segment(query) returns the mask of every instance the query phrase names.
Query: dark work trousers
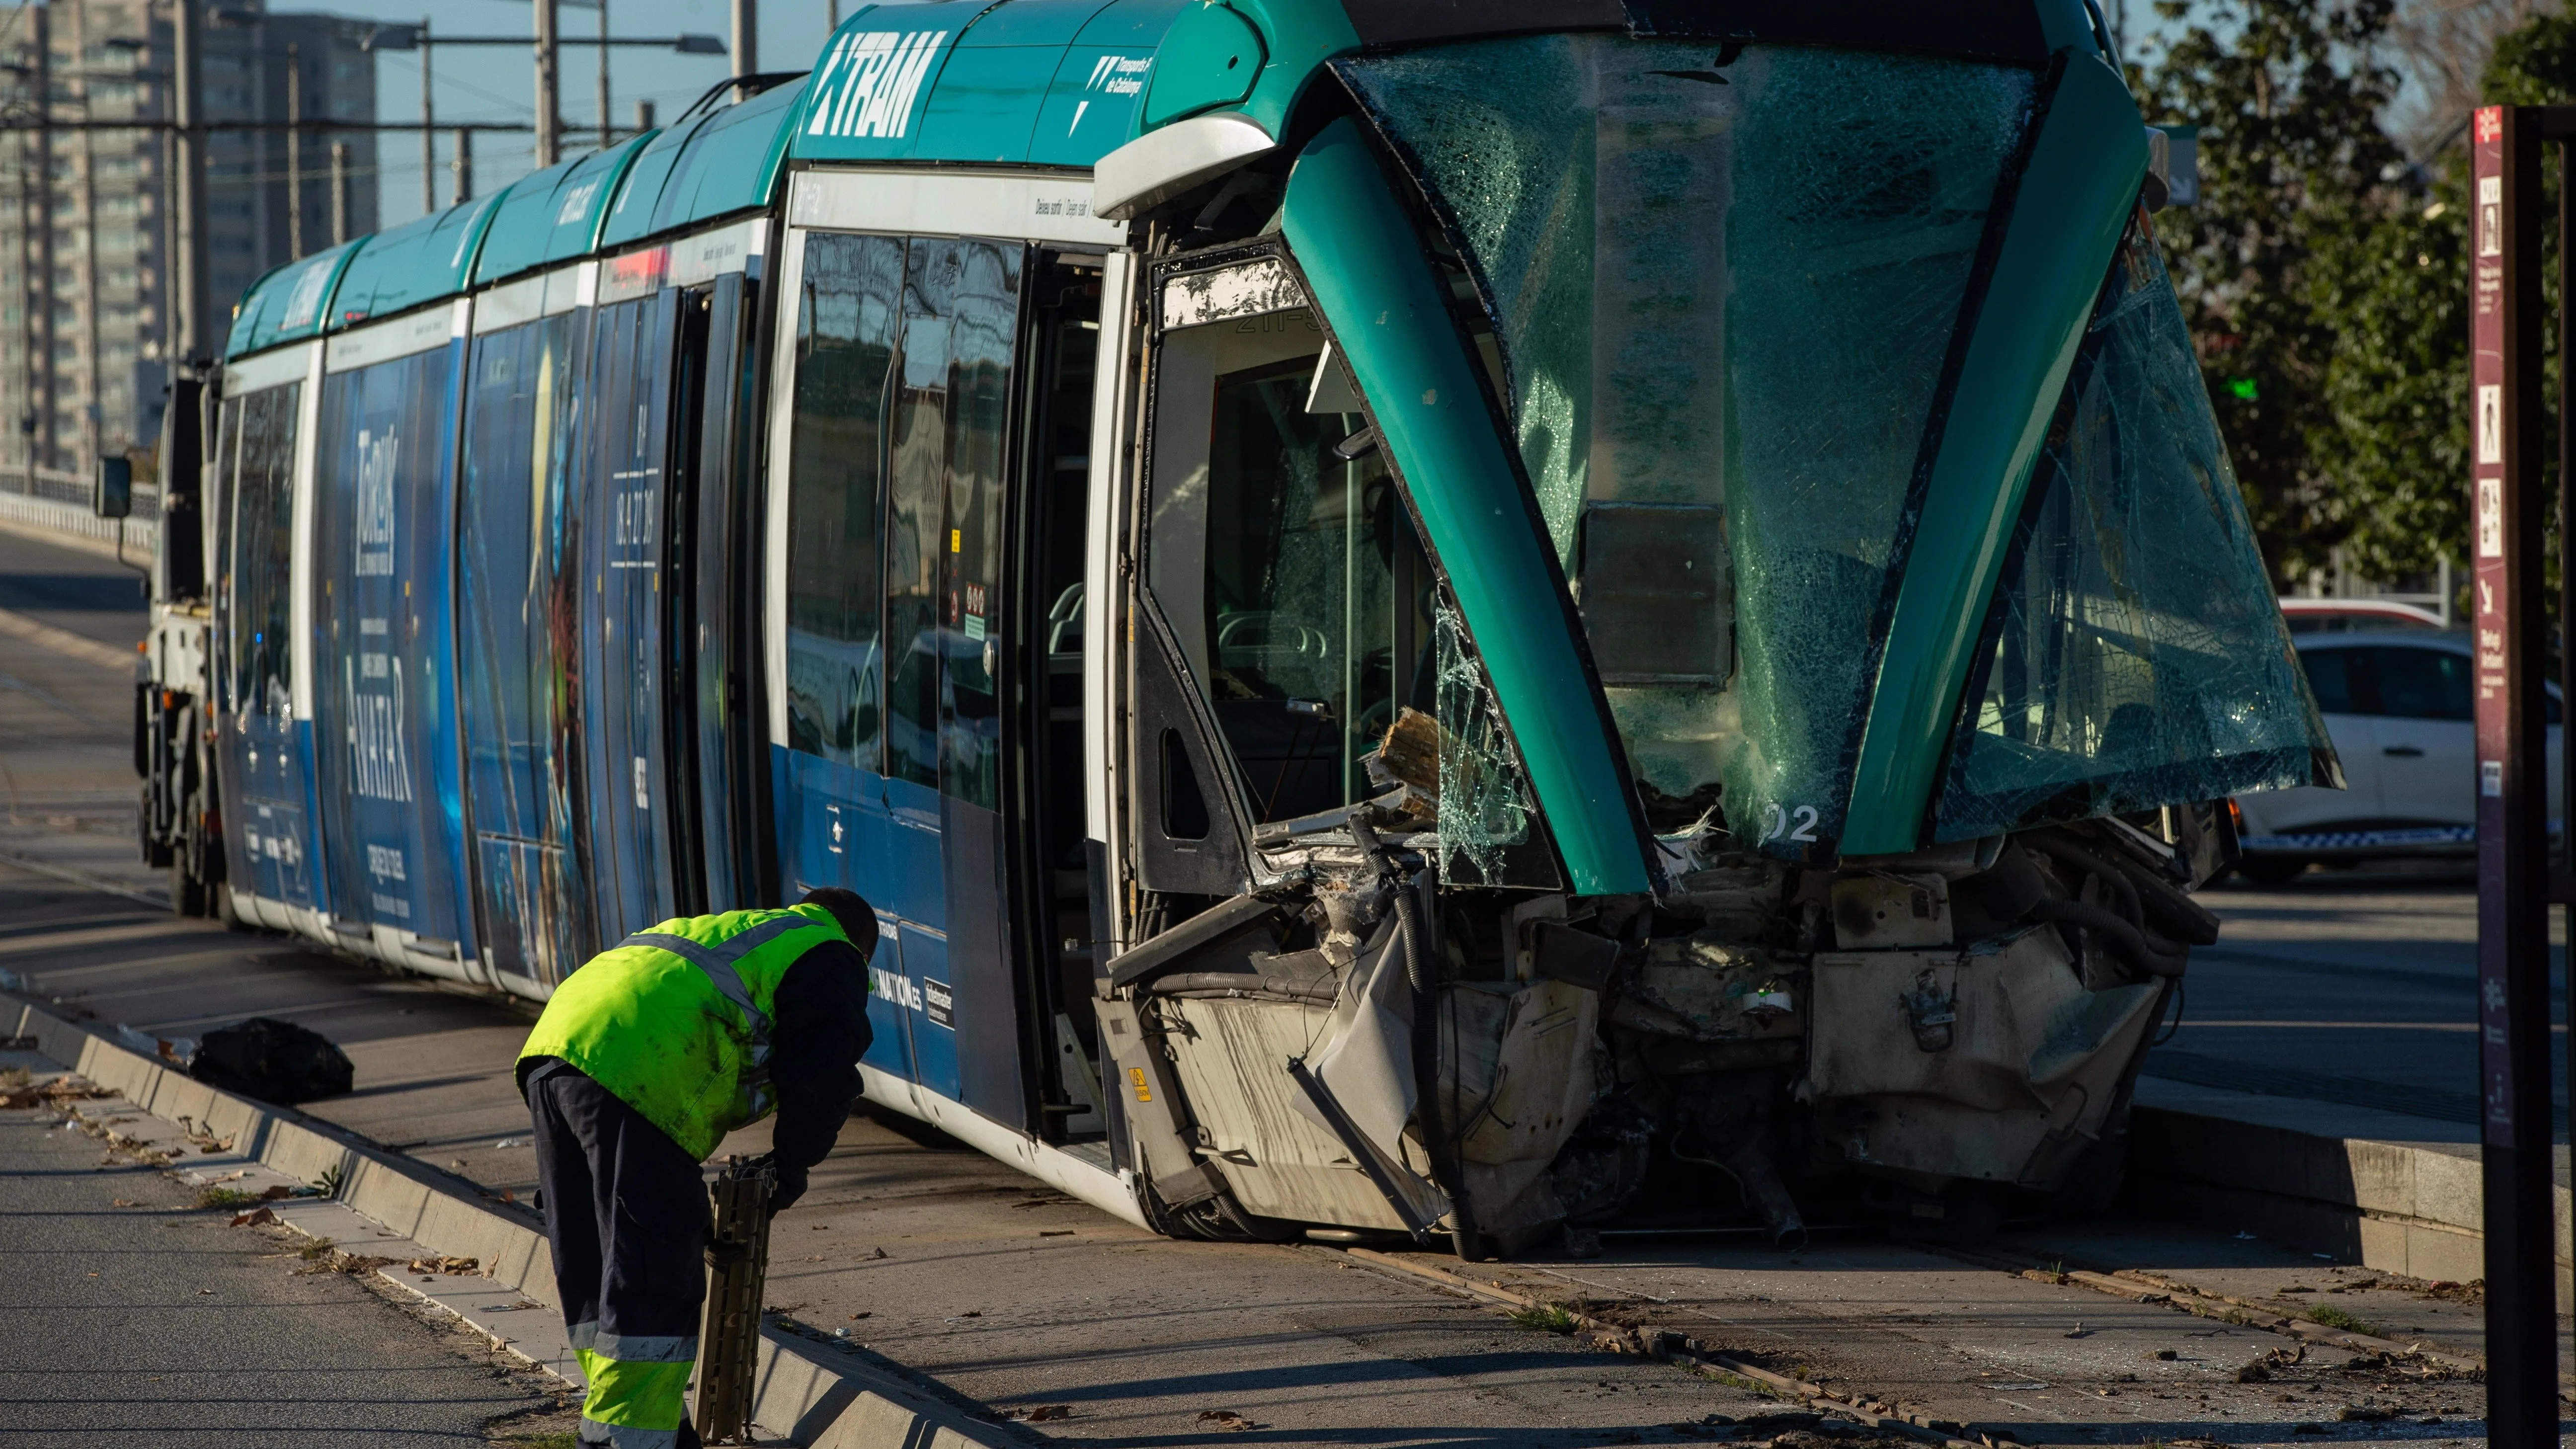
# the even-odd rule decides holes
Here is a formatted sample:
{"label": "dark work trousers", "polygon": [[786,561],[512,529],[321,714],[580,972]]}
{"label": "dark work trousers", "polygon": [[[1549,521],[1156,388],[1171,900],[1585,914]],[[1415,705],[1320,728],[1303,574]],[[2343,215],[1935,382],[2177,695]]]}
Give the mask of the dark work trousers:
{"label": "dark work trousers", "polygon": [[697,1354],[705,1280],[703,1251],[710,1225],[709,1200],[698,1162],[627,1103],[569,1065],[551,1065],[527,1086],[545,1217],[564,1320],[589,1382],[578,1442],[627,1449],[697,1449],[701,1442],[683,1409],[682,1396]]}

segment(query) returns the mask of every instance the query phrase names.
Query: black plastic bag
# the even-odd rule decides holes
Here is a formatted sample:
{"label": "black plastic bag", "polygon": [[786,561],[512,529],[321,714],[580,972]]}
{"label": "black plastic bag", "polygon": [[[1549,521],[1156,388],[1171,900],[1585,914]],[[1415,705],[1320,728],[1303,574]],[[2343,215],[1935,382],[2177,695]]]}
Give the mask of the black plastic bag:
{"label": "black plastic bag", "polygon": [[349,1092],[353,1085],[353,1065],[334,1043],[316,1032],[287,1021],[261,1017],[206,1033],[189,1067],[190,1077],[215,1087],[274,1103],[290,1104]]}

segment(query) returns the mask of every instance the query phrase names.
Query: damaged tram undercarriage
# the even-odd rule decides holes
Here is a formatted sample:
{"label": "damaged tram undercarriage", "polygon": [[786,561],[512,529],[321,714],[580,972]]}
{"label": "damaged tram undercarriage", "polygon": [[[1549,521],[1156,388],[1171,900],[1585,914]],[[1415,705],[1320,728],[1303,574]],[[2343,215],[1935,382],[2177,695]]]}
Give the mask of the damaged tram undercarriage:
{"label": "damaged tram undercarriage", "polygon": [[1595,898],[1434,889],[1422,794],[1407,787],[1261,852],[1270,885],[1210,908],[1119,959],[1101,1010],[1166,1229],[1183,1235],[1266,1238],[1448,1230],[1471,1259],[1554,1246],[1596,1251],[1599,1225],[1758,1226],[1777,1246],[1804,1242],[1802,1199],[1819,1190],[1917,1233],[1976,1236],[2013,1209],[2100,1210],[2118,1189],[2133,1079],[2194,946],[2215,942],[2218,922],[2188,895],[2229,859],[2222,806],[2160,811],[2139,824],[2113,818],[1816,870],[1721,849],[1715,832],[1666,840],[1671,886],[1658,895]]}

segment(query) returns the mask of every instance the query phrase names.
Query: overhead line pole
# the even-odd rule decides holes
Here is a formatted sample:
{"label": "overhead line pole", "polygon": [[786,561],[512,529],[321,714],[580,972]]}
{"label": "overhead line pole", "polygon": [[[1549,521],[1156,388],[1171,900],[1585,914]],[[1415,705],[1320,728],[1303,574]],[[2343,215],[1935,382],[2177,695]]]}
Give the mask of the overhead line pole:
{"label": "overhead line pole", "polygon": [[[9,431],[18,438],[21,450],[22,491],[32,491],[35,465],[36,381],[38,373],[37,308],[31,303],[20,308],[19,365],[14,371],[14,396],[18,405],[8,420]],[[35,144],[41,133],[31,125],[19,139],[16,173],[18,196],[17,273],[18,291],[31,299],[35,296],[36,246],[36,183]],[[38,104],[33,82],[36,67],[31,63],[18,69],[21,82],[27,86],[30,105]]]}
{"label": "overhead line pole", "polygon": [[332,245],[337,246],[349,241],[351,220],[349,203],[350,149],[346,142],[334,141],[330,143],[330,197],[332,221]]}
{"label": "overhead line pole", "polygon": [[542,170],[560,160],[559,49],[559,0],[534,0],[536,167]]}
{"label": "overhead line pole", "polygon": [[[54,119],[51,91],[50,6],[30,5],[27,11],[34,50],[29,74],[32,87],[36,152],[32,172],[35,207],[31,218],[22,213],[22,225],[32,226],[35,238],[31,302],[37,313],[38,354],[27,359],[30,370],[30,419],[21,426],[26,437],[30,492],[35,468],[50,466],[56,407],[53,189]],[[41,406],[33,400],[41,393]]]}
{"label": "overhead line pole", "polygon": [[198,0],[174,0],[174,105],[170,129],[175,141],[174,209],[177,216],[178,311],[182,319],[177,362],[188,367],[211,354],[211,270],[207,214],[205,141],[202,84],[202,17]]}
{"label": "overhead line pole", "polygon": [[[99,360],[100,331],[97,298],[99,274],[96,233],[97,203],[93,132],[82,131],[73,157],[78,172],[77,195],[81,275],[81,290],[75,307],[82,359],[82,404],[77,435],[76,467],[84,468],[100,452],[103,436],[100,394],[102,378]],[[75,63],[71,74],[82,119],[94,119],[88,36],[88,5],[71,6],[71,48]]]}
{"label": "overhead line pole", "polygon": [[420,24],[421,116],[421,152],[423,209],[425,215],[437,211],[435,142],[432,75],[432,50],[429,19],[425,16]]}
{"label": "overhead line pole", "polygon": [[303,206],[300,139],[302,130],[300,47],[292,42],[286,46],[286,103],[288,127],[286,134],[288,213],[288,248],[290,260],[301,258],[305,253],[303,242]]}
{"label": "overhead line pole", "polygon": [[[757,7],[756,0],[731,0],[731,45],[732,73],[738,80],[755,74],[759,71],[758,60]],[[540,5],[552,0],[539,0]],[[739,93],[735,99],[743,99]]]}
{"label": "overhead line pole", "polygon": [[597,10],[598,26],[597,87],[598,148],[606,151],[613,143],[613,131],[608,0],[598,0]]}

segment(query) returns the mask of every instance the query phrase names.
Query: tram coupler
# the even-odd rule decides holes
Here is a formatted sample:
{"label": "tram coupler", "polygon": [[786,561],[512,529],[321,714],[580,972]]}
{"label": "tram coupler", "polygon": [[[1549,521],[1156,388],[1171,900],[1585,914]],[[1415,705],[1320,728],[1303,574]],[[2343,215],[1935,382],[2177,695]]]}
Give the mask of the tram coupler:
{"label": "tram coupler", "polygon": [[755,1157],[730,1156],[710,1190],[714,1221],[705,1252],[709,1279],[696,1386],[695,1424],[705,1443],[750,1443],[753,1391],[756,1381],[772,1200],[777,1181],[774,1160],[766,1154]]}

